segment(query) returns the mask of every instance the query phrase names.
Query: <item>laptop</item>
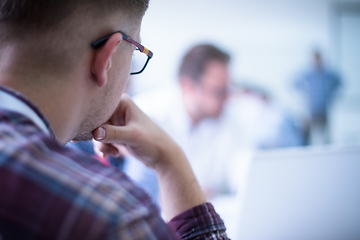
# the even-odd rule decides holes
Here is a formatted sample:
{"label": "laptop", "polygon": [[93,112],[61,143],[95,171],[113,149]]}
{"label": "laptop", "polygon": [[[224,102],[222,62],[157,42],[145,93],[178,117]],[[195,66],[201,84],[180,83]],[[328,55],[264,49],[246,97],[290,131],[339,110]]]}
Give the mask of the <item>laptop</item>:
{"label": "laptop", "polygon": [[236,239],[249,240],[360,240],[360,147],[345,148],[341,147],[326,147],[324,148],[304,148],[257,153],[251,162],[238,216],[237,222]]}

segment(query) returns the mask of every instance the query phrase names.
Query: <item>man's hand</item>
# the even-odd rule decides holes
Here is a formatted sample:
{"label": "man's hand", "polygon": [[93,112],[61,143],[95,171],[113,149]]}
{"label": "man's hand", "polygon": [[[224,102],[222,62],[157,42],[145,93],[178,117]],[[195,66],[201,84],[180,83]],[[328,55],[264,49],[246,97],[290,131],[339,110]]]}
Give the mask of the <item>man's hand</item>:
{"label": "man's hand", "polygon": [[201,204],[205,203],[205,198],[194,175],[185,155],[178,145],[160,128],[147,117],[131,100],[128,96],[124,96],[121,100],[118,107],[108,122],[108,123],[97,129],[93,133],[94,138],[101,143],[100,149],[104,154],[108,154],[114,156],[119,155],[124,145],[128,151],[150,168],[155,170],[158,177],[160,190],[163,201],[163,209],[167,218],[170,219],[184,211]]}
{"label": "man's hand", "polygon": [[106,155],[110,155],[116,157],[127,150],[133,155],[145,164],[149,168],[155,169],[159,162],[164,163],[167,159],[167,155],[171,153],[175,148],[179,148],[175,142],[159,127],[138,108],[126,94],[122,98],[115,112],[108,122],[93,132],[94,139],[101,143],[95,143],[97,149]]}

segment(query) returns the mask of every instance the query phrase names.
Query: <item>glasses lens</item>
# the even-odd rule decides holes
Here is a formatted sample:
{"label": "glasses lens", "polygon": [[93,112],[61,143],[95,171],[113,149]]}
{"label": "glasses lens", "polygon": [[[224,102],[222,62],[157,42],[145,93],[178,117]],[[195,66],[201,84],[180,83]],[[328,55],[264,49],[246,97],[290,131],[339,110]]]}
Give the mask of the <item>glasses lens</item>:
{"label": "glasses lens", "polygon": [[146,62],[148,58],[147,55],[141,52],[137,49],[133,52],[132,63],[131,73],[136,73],[141,71],[145,65]]}

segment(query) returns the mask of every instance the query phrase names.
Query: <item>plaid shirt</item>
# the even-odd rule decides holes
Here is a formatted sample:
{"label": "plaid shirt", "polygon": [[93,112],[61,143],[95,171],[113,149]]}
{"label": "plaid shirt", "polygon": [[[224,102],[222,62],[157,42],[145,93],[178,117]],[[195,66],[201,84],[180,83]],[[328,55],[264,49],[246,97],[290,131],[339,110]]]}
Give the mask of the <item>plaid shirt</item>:
{"label": "plaid shirt", "polygon": [[115,239],[175,239],[179,237],[183,239],[227,239],[224,224],[209,202],[184,212],[174,218],[166,225],[160,216],[158,208],[153,204],[149,196],[132,182],[127,176],[114,167],[105,165],[85,154],[63,147],[58,143],[52,130],[46,119],[38,109],[22,96],[9,90],[0,87],[0,91],[6,92],[26,103],[43,121],[48,128],[49,134],[45,132],[28,117],[18,112],[0,109],[0,235],[4,240],[17,239]]}

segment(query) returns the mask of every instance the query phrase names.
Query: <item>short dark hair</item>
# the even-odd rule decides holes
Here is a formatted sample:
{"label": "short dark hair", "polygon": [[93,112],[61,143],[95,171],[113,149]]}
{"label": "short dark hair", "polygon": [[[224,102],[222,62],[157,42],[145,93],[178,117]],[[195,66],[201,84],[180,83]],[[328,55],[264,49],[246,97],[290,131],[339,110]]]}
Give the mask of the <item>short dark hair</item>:
{"label": "short dark hair", "polygon": [[120,12],[124,14],[125,18],[128,22],[138,23],[142,18],[148,8],[149,0],[0,0],[0,54],[1,48],[13,43],[18,44],[18,49],[21,54],[21,65],[25,66],[29,69],[35,69],[43,73],[48,72],[52,74],[62,75],[66,75],[81,57],[84,52],[90,47],[90,43],[100,36],[95,36],[93,29],[97,23],[101,25],[104,20],[111,16]]}
{"label": "short dark hair", "polygon": [[210,44],[200,44],[202,45],[197,45],[190,49],[183,58],[182,61],[179,72],[179,76],[185,76],[189,77],[194,81],[199,81],[202,74],[203,74],[208,63],[212,61],[218,61],[223,63],[228,64],[230,60],[230,56],[226,53],[214,46]]}
{"label": "short dark hair", "polygon": [[28,29],[39,28],[50,28],[62,21],[76,9],[81,8],[89,10],[90,9],[95,9],[99,12],[110,13],[121,9],[125,12],[129,13],[130,16],[136,16],[138,17],[143,16],[148,7],[149,0],[0,0],[0,23],[4,23],[23,27]]}

